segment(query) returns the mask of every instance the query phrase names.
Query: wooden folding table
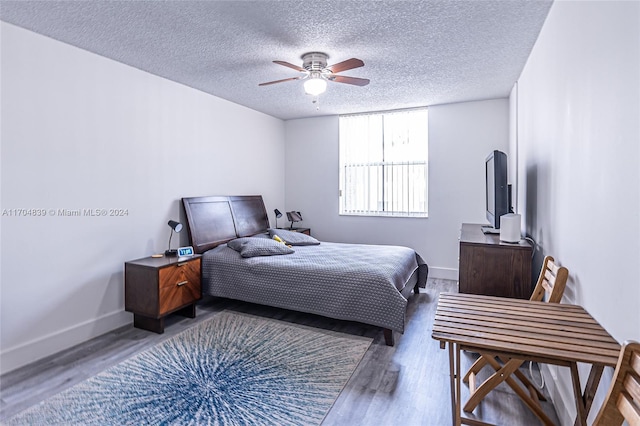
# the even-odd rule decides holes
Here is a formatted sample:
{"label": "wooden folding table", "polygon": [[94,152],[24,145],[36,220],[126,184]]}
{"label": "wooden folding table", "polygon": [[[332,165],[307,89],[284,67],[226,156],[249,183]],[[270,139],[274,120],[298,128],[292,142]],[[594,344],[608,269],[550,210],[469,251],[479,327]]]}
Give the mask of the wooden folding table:
{"label": "wooden folding table", "polygon": [[[507,298],[456,293],[440,293],[432,335],[434,339],[439,340],[442,348],[448,343],[450,368],[453,425],[467,424],[480,425],[487,423],[461,416],[460,387],[461,372],[460,368],[460,350],[476,352],[490,359],[500,358],[524,361],[531,361],[569,367],[571,373],[577,413],[575,424],[584,426],[599,382],[605,366],[616,367],[621,345],[583,308],[576,305],[554,304]],[[489,379],[493,382],[492,387],[503,381],[509,385],[544,424],[553,424],[540,407],[538,400],[514,380],[509,369],[509,362],[503,365],[496,362],[491,364],[497,372]],[[577,367],[578,362],[592,364],[584,393],[582,392]],[[476,396],[475,400],[464,407],[471,412],[484,395]]]}

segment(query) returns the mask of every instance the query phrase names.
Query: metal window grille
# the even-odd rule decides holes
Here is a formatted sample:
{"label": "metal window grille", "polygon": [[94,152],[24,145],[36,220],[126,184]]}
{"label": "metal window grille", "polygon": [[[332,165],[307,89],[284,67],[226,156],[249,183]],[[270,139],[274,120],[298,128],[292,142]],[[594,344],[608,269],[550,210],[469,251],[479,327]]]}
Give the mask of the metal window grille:
{"label": "metal window grille", "polygon": [[428,115],[426,109],[413,110],[378,114],[340,116],[340,214],[355,215],[426,217],[428,213]]}

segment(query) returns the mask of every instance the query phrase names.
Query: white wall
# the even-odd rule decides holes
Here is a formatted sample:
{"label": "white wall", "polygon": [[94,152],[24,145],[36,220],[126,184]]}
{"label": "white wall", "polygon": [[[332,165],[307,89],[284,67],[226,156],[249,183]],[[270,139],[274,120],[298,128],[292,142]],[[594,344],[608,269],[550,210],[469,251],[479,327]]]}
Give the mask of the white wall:
{"label": "white wall", "polygon": [[429,217],[425,219],[413,218],[391,218],[338,216],[338,142],[339,133],[337,116],[286,121],[286,201],[285,210],[300,210],[305,220],[300,226],[311,227],[314,236],[327,241],[405,245],[419,252],[430,266],[430,276],[457,279],[459,229],[462,222],[487,223],[485,216],[484,159],[494,149],[508,151],[508,135],[509,105],[507,99],[491,100],[429,107]]}
{"label": "white wall", "polygon": [[[564,302],[581,304],[620,342],[629,339],[640,340],[640,73],[640,2],[567,2],[554,3],[517,85],[517,115],[520,170],[519,201],[528,233],[539,242],[542,254],[551,254],[571,271]],[[559,379],[552,386],[554,400],[563,424],[573,424],[574,408],[568,369],[551,368],[546,374]],[[605,371],[591,416],[597,413],[610,382],[611,371]],[[582,384],[586,379],[586,366],[581,366]]]}
{"label": "white wall", "polygon": [[[1,369],[2,373],[132,321],[131,314],[124,312],[123,262],[166,250],[169,235],[168,218],[181,219],[179,199],[190,195],[262,194],[269,209],[284,205],[284,122],[268,116],[2,22],[1,27],[1,98],[2,247],[0,296],[1,348]],[[44,217],[15,217],[9,209],[99,209],[127,209],[125,217],[61,217],[48,214]]]}

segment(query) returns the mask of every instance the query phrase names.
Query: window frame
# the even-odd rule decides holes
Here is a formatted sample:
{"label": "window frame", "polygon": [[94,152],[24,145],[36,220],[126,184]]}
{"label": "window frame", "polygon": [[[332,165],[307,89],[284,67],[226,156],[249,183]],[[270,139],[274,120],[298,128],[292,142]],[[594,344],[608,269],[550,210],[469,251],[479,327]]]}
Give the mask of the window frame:
{"label": "window frame", "polygon": [[[340,216],[392,217],[401,218],[429,218],[429,199],[428,110],[427,106],[408,109],[339,115],[339,207],[338,212]],[[414,160],[406,152],[404,158],[386,161],[389,149],[385,146],[388,140],[384,125],[385,117],[408,112],[419,112],[425,114],[424,131],[420,138],[425,140],[418,143],[424,145],[424,159]],[[344,158],[347,144],[343,139],[343,118],[358,117],[358,116],[381,117],[381,128],[380,139],[382,152],[380,161],[348,161]],[[379,208],[371,209],[347,209],[349,184],[345,181],[348,179],[346,171],[348,167],[365,167],[370,176],[373,167],[381,167],[382,171],[377,173],[383,176],[375,179],[380,180],[375,192],[371,188],[372,186],[369,175],[364,181],[369,188],[363,193],[367,197],[374,192],[380,193],[375,198]],[[406,173],[406,197],[399,195],[404,200],[399,203],[407,208],[387,210],[390,204],[397,203],[398,198],[397,193],[405,190],[404,186],[394,187],[391,196],[387,195],[385,186],[395,185],[385,180],[387,174],[396,167],[405,167],[402,173]],[[412,183],[417,179],[424,179],[424,194],[418,196],[418,203],[424,207],[417,210],[411,210],[411,204],[416,202],[409,193],[417,191]],[[416,166],[421,167],[416,174]],[[370,133],[370,125],[366,133]],[[407,127],[407,136],[409,133],[409,127]],[[370,200],[364,203],[370,204]],[[415,174],[412,179],[411,174]],[[418,188],[419,192],[423,188]]]}

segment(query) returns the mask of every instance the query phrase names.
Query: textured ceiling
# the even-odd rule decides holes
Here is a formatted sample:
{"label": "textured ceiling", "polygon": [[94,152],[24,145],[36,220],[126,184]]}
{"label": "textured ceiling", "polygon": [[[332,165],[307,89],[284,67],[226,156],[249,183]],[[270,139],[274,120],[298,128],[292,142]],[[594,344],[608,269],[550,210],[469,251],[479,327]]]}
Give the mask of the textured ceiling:
{"label": "textured ceiling", "polygon": [[[551,0],[533,1],[234,1],[1,1],[0,14],[2,20],[282,119],[403,108],[502,97],[506,97],[522,69],[551,5]],[[274,64],[271,60],[281,60],[302,66],[301,55],[311,50],[328,53],[330,65],[354,57],[364,60],[365,66],[340,74],[371,79],[365,88],[332,82],[316,106],[304,91],[300,80],[260,87],[258,83],[299,76],[295,70]]]}

